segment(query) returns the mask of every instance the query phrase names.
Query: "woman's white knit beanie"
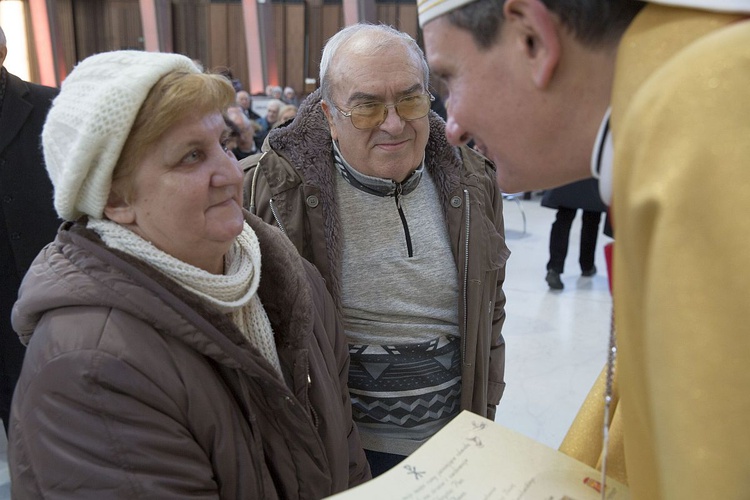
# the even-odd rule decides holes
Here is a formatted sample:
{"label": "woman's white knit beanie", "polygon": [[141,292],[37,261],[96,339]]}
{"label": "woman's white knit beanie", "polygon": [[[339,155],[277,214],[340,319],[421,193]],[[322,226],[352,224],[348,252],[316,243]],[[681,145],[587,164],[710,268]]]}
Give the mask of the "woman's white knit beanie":
{"label": "woman's white knit beanie", "polygon": [[184,55],[137,51],[115,51],[93,55],[80,62],[64,80],[59,94],[54,100],[43,127],[42,142],[47,171],[54,187],[54,205],[59,216],[66,220],[74,220],[83,214],[101,219],[110,191],[113,171],[137,115],[150,90],[160,78],[174,70],[181,70],[198,73],[202,70],[190,59]]}

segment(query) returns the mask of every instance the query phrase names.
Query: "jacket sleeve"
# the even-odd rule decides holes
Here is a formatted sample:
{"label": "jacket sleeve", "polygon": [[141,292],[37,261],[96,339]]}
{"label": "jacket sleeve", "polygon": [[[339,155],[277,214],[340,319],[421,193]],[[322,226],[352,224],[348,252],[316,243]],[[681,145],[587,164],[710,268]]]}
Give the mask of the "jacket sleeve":
{"label": "jacket sleeve", "polygon": [[[167,357],[159,370],[143,370],[102,349],[76,348],[51,356],[46,341],[42,348],[30,347],[13,412],[9,458],[14,498],[126,499],[135,498],[187,498],[214,499],[219,497],[207,452],[200,447],[185,424],[179,399],[159,388],[176,382],[177,374],[169,369],[170,361]],[[76,313],[57,323],[56,332],[61,332],[60,326],[74,329],[82,316]],[[119,322],[111,313],[103,322]],[[45,336],[39,330],[33,335]]]}
{"label": "jacket sleeve", "polygon": [[[359,432],[352,416],[352,406],[349,393],[348,384],[350,357],[345,335],[340,322],[336,317],[336,336],[338,340],[336,353],[339,369],[339,378],[341,382],[341,394],[342,404],[345,414],[345,420],[350,426],[348,434],[350,465],[350,479],[349,486],[352,487],[365,482],[372,478],[370,467],[361,444]],[[326,293],[328,305],[327,309],[334,315],[335,307],[330,295]]]}
{"label": "jacket sleeve", "polygon": [[503,288],[506,271],[506,263],[510,252],[505,245],[504,231],[503,203],[502,194],[495,180],[495,170],[488,164],[486,168],[491,179],[492,209],[494,214],[493,221],[497,233],[503,237],[502,248],[496,250],[501,254],[502,262],[497,274],[494,309],[493,313],[490,352],[489,385],[487,418],[495,420],[496,407],[503,395],[506,383],[504,379],[505,365],[505,342],[502,331],[506,316],[505,308],[506,298]]}
{"label": "jacket sleeve", "polygon": [[354,487],[372,478],[370,468],[361,444],[358,428],[353,420],[351,403],[348,386],[349,368],[350,361],[348,343],[340,319],[333,301],[324,284],[319,272],[309,262],[304,261],[310,275],[314,276],[318,285],[313,287],[313,293],[319,294],[322,299],[323,308],[322,314],[324,323],[332,342],[339,381],[341,404],[343,415],[343,420],[348,426],[347,434],[349,458],[349,487]]}

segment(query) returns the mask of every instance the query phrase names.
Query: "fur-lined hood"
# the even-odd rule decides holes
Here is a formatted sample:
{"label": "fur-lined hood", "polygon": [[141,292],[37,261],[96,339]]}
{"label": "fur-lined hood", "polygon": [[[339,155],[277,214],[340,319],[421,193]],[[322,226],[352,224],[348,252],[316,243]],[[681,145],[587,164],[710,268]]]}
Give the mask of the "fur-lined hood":
{"label": "fur-lined hood", "polygon": [[348,348],[322,279],[278,230],[253,217],[246,219],[259,238],[263,270],[258,294],[272,324],[283,376],[247,341],[227,315],[136,258],[109,249],[81,222],[64,224],[55,241],[40,254],[27,274],[14,313],[14,326],[29,344],[10,418],[9,461],[14,497],[33,498],[69,494],[83,498],[99,498],[105,490],[112,497],[171,497],[197,490],[218,498],[324,498],[371,478],[352,418],[347,386]]}

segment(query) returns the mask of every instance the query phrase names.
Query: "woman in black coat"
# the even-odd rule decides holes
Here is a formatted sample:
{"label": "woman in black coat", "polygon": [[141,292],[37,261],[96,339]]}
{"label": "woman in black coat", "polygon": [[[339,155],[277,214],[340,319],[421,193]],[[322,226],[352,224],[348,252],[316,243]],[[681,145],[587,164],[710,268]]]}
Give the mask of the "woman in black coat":
{"label": "woman in black coat", "polygon": [[0,415],[6,430],[12,396],[22,365],[25,349],[12,329],[10,321],[11,310],[16,299],[21,280],[32,262],[44,245],[53,240],[60,222],[53,207],[52,186],[46,171],[41,149],[40,135],[45,118],[58,89],[29,83],[9,73],[2,65],[7,53],[5,36],[0,27],[0,201],[2,205],[0,224]]}

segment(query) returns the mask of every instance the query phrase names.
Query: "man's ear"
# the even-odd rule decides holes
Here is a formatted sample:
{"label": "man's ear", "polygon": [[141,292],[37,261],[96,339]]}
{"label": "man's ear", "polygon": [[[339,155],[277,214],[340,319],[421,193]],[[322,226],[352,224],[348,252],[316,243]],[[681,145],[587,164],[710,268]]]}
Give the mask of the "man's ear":
{"label": "man's ear", "polygon": [[327,122],[328,122],[331,134],[333,140],[338,140],[338,136],[335,124],[333,118],[332,113],[333,111],[329,105],[325,100],[321,100],[320,105],[326,117]]}
{"label": "man's ear", "polygon": [[560,28],[557,16],[548,10],[541,0],[507,0],[504,6],[504,15],[506,19],[516,29],[515,34],[528,60],[533,82],[538,88],[543,89],[547,88],[560,61],[561,53],[561,42],[558,30]]}
{"label": "man's ear", "polygon": [[103,211],[107,218],[112,221],[122,225],[129,225],[135,223],[135,212],[130,204],[113,186],[111,190],[106,204]]}

